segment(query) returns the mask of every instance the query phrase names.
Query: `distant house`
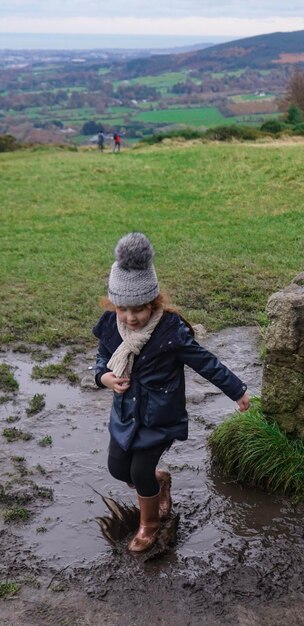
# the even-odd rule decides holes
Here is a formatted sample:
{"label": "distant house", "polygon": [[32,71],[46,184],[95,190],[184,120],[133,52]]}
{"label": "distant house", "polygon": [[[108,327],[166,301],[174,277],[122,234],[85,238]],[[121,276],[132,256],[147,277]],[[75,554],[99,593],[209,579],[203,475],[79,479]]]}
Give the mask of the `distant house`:
{"label": "distant house", "polygon": [[63,133],[67,133],[69,134],[76,133],[76,130],[72,128],[69,127],[67,128],[60,129],[60,132]]}

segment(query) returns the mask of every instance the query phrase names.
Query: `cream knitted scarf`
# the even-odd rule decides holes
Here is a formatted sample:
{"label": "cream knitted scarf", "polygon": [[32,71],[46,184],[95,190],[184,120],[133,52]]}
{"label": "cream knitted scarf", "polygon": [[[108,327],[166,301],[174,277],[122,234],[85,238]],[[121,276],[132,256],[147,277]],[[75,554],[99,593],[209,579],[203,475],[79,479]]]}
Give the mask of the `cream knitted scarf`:
{"label": "cream knitted scarf", "polygon": [[147,324],[139,330],[136,331],[128,329],[126,325],[119,322],[117,317],[117,325],[119,333],[123,340],[122,342],[113,354],[106,366],[119,378],[124,376],[128,377],[131,373],[135,356],[139,354],[144,345],[147,343],[150,338],[152,333],[159,322],[163,314],[163,309],[159,307],[151,316]]}

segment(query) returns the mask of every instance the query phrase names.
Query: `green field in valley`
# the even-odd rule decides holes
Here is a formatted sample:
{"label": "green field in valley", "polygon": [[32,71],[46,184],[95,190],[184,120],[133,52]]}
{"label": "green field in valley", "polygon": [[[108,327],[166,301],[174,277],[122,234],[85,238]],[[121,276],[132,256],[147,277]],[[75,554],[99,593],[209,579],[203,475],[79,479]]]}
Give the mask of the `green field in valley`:
{"label": "green field in valley", "polygon": [[225,118],[216,107],[204,107],[200,108],[171,108],[137,113],[133,118],[135,120],[152,123],[175,124],[186,124],[196,126],[206,126],[229,123],[230,118]]}
{"label": "green field in valley", "polygon": [[176,143],[169,145],[124,150],[119,154],[41,147],[0,155],[1,269],[1,341],[46,342],[53,345],[62,342],[91,340],[91,327],[100,314],[99,299],[106,291],[109,268],[113,260],[112,251],[118,238],[131,230],[141,230],[150,237],[157,252],[155,262],[162,289],[170,293],[173,301],[191,321],[204,323],[209,331],[229,325],[265,323],[265,303],[271,293],[287,284],[304,266],[304,189],[303,174],[304,144],[283,145],[272,143],[268,145]]}
{"label": "green field in valley", "polygon": [[135,114],[131,117],[135,121],[141,121],[145,123],[158,124],[180,124],[200,127],[198,126],[210,127],[220,125],[228,125],[242,123],[249,123],[257,125],[269,118],[275,118],[279,114],[258,114],[244,115],[229,117],[224,117],[217,107],[198,107],[196,108],[170,108],[151,111],[143,111]]}
{"label": "green field in valley", "polygon": [[276,95],[269,93],[264,93],[264,92],[258,95],[256,94],[248,94],[233,96],[229,99],[235,102],[252,101],[271,100],[275,99]]}
{"label": "green field in valley", "polygon": [[117,81],[113,84],[115,88],[119,85],[129,84],[127,85],[138,84],[145,85],[151,87],[153,87],[162,92],[166,92],[171,87],[177,83],[182,83],[191,77],[190,73],[186,71],[181,71],[179,72],[165,72],[159,75],[149,75],[122,81]]}

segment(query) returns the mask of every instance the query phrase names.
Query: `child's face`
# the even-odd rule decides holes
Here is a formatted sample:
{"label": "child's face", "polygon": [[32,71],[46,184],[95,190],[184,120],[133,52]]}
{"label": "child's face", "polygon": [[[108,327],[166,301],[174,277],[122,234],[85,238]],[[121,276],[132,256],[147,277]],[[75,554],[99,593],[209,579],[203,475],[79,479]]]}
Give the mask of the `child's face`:
{"label": "child's face", "polygon": [[116,307],[116,311],[118,319],[120,322],[125,324],[131,330],[137,331],[141,329],[149,320],[151,316],[152,312],[152,305],[150,304],[143,305],[134,307]]}

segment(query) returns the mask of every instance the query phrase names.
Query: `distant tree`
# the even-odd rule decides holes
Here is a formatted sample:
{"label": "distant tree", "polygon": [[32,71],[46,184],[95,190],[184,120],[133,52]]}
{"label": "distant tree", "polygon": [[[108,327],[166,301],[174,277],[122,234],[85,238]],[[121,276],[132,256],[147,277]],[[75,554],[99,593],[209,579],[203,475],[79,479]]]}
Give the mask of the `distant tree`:
{"label": "distant tree", "polygon": [[58,128],[63,129],[64,127],[64,123],[62,121],[58,120],[52,120],[51,124],[58,127]]}
{"label": "distant tree", "polygon": [[84,94],[81,93],[76,91],[74,91],[70,93],[69,98],[69,106],[72,108],[80,108],[85,105],[85,101]]}
{"label": "distant tree", "polygon": [[96,123],[94,120],[90,120],[92,121],[85,122],[82,127],[81,134],[88,136],[88,135],[92,135],[97,134],[100,128],[100,124]]}
{"label": "distant tree", "polygon": [[282,109],[286,109],[292,105],[296,105],[301,112],[304,113],[304,72],[297,68],[291,77],[286,87],[286,91],[283,99],[280,104]]}
{"label": "distant tree", "polygon": [[101,115],[105,113],[106,109],[106,105],[105,101],[100,101],[95,99],[95,103],[94,101],[96,113]]}
{"label": "distant tree", "polygon": [[5,152],[17,150],[19,146],[20,147],[15,137],[11,135],[0,135],[0,152]]}
{"label": "distant tree", "polygon": [[289,124],[294,125],[301,123],[303,120],[303,115],[301,111],[297,105],[296,104],[292,104],[289,108],[287,114],[286,120]]}
{"label": "distant tree", "polygon": [[279,120],[275,119],[269,119],[260,126],[260,130],[266,132],[268,132],[274,134],[278,134],[284,130],[284,124],[282,124]]}

